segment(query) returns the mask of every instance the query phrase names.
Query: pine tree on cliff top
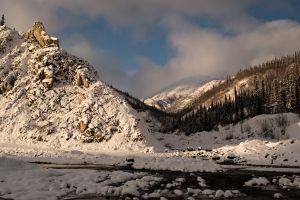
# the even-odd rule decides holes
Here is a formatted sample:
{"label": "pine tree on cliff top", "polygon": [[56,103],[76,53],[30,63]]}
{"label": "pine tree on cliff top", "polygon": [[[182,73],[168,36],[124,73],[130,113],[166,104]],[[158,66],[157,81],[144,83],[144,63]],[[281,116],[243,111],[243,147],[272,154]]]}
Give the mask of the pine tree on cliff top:
{"label": "pine tree on cliff top", "polygon": [[4,14],[2,14],[2,18],[0,24],[2,27],[5,23],[5,19]]}

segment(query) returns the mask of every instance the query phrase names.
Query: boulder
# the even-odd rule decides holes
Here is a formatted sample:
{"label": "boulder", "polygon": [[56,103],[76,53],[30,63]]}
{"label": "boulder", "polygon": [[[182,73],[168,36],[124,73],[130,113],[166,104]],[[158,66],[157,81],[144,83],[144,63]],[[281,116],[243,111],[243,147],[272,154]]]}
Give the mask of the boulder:
{"label": "boulder", "polygon": [[82,134],[86,129],[87,129],[88,125],[82,121],[80,121],[79,125],[79,129]]}
{"label": "boulder", "polygon": [[12,71],[11,71],[2,82],[0,86],[1,92],[3,94],[4,94],[10,90],[14,87],[14,84],[16,80],[16,76],[14,72]]}

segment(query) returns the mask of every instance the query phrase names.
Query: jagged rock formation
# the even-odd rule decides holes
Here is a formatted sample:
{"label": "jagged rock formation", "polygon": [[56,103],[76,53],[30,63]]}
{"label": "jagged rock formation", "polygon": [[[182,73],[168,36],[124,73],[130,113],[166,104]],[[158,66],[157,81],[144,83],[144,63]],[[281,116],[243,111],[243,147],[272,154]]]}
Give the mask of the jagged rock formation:
{"label": "jagged rock formation", "polygon": [[35,40],[38,42],[41,47],[52,46],[60,47],[59,46],[59,42],[57,38],[53,37],[50,36],[46,31],[44,25],[40,22],[35,22],[32,28],[28,31],[26,35],[26,39],[30,41]]}
{"label": "jagged rock formation", "polygon": [[[1,46],[0,57],[0,85],[2,96],[0,96],[0,142],[24,143],[28,144],[43,143],[53,147],[72,147],[86,143],[93,143],[93,148],[99,148],[95,143],[102,143],[103,148],[111,148],[115,149],[128,147],[140,150],[145,148],[146,136],[155,130],[148,125],[145,121],[152,117],[147,113],[135,111],[123,97],[116,91],[100,81],[95,69],[85,61],[69,54],[59,47],[58,41],[49,36],[41,23],[36,23],[29,31],[23,35],[5,26],[0,26],[0,42]],[[153,123],[158,123],[152,118]]]}

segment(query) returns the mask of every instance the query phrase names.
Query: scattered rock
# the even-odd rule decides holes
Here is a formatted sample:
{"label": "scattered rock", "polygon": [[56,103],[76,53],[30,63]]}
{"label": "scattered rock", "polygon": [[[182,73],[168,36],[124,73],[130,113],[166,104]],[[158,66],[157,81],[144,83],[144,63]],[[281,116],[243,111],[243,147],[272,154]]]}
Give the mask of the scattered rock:
{"label": "scattered rock", "polygon": [[126,158],[127,163],[128,162],[133,162],[131,163],[135,162],[134,158]]}
{"label": "scattered rock", "polygon": [[189,147],[188,146],[187,151],[194,151],[195,149],[191,147]]}
{"label": "scattered rock", "polygon": [[236,158],[237,158],[237,156],[233,154],[229,154],[227,157],[227,158],[232,160]]}
{"label": "scattered rock", "polygon": [[175,189],[174,192],[175,195],[179,197],[182,196],[183,196],[183,192],[181,190]]}
{"label": "scattered rock", "polygon": [[220,160],[220,156],[214,156],[213,155],[212,160],[216,160],[214,161],[219,160]]}
{"label": "scattered rock", "polygon": [[274,196],[274,198],[279,199],[283,198],[283,195],[280,193],[275,193]]}
{"label": "scattered rock", "polygon": [[220,198],[224,196],[224,191],[222,190],[217,190],[215,194],[215,198]]}

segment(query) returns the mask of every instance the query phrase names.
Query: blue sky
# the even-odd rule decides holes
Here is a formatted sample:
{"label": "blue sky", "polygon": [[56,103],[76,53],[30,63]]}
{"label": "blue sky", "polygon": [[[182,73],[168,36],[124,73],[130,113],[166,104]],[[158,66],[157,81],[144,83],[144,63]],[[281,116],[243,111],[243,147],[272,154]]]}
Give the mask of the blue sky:
{"label": "blue sky", "polygon": [[33,22],[39,20],[43,22],[50,33],[60,39],[61,46],[72,53],[89,61],[98,69],[101,79],[138,97],[144,98],[153,94],[161,89],[181,80],[192,78],[200,81],[209,78],[221,78],[238,70],[279,56],[288,54],[300,49],[300,13],[299,15],[300,1],[291,0],[173,0],[55,0],[0,0],[0,12],[5,14],[9,25],[23,31],[29,29]]}
{"label": "blue sky", "polygon": [[152,61],[161,65],[165,64],[170,56],[170,49],[168,49],[167,40],[165,32],[155,25],[151,25],[151,26],[145,35],[141,36],[135,36],[127,29],[113,30],[111,26],[107,22],[100,18],[98,19],[92,20],[85,24],[79,29],[75,28],[71,28],[67,30],[60,32],[54,32],[53,34],[60,38],[64,41],[64,38],[67,38],[75,32],[80,34],[86,38],[89,43],[93,44],[94,48],[104,49],[111,53],[118,62],[120,68],[130,71],[135,70],[139,67],[136,59],[139,57],[143,57],[148,58]]}

